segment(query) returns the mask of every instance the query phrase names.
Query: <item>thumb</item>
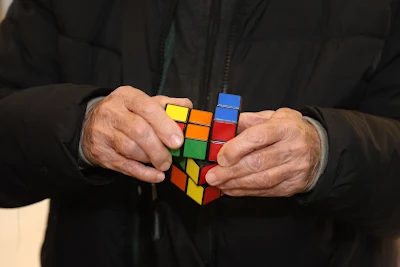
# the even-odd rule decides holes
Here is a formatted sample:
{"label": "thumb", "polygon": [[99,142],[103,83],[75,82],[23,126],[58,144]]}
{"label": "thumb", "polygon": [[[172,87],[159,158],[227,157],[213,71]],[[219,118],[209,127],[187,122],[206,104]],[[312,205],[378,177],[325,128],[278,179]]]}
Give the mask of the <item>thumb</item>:
{"label": "thumb", "polygon": [[256,112],[249,112],[241,113],[240,116],[238,126],[238,133],[240,133],[247,129],[260,124],[265,123],[270,119],[275,112],[276,111],[268,110],[264,110],[266,111]]}
{"label": "thumb", "polygon": [[158,95],[156,96],[154,96],[153,99],[157,101],[162,107],[163,108],[165,108],[166,105],[169,104],[180,106],[188,107],[189,108],[193,108],[193,105],[191,101],[187,98],[171,98],[166,96]]}

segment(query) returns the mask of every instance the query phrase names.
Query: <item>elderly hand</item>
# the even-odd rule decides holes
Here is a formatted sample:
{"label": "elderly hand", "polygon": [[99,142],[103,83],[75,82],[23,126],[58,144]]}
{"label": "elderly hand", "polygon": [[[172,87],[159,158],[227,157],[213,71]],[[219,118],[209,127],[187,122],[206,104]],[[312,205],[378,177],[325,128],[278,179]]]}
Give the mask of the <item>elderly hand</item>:
{"label": "elderly hand", "polygon": [[242,113],[239,122],[239,135],[225,144],[218,154],[218,166],[209,171],[206,177],[207,182],[223,190],[225,194],[233,196],[252,196],[285,197],[307,191],[314,181],[318,169],[321,150],[320,138],[314,126],[304,119],[301,113],[290,109],[285,108],[275,111],[266,111],[258,113]]}
{"label": "elderly hand", "polygon": [[[167,103],[193,108],[191,101],[187,99],[170,98],[163,96],[150,97],[140,90],[126,86],[117,89],[107,97],[95,104],[88,114],[88,118],[83,127],[82,148],[84,155],[92,164],[117,171],[150,183],[161,182],[165,177],[164,172],[170,168],[172,161],[172,157],[166,146],[173,149],[179,148],[182,144],[184,139],[182,131],[179,127],[166,113],[164,109]],[[155,168],[146,166],[142,163],[151,163]]]}

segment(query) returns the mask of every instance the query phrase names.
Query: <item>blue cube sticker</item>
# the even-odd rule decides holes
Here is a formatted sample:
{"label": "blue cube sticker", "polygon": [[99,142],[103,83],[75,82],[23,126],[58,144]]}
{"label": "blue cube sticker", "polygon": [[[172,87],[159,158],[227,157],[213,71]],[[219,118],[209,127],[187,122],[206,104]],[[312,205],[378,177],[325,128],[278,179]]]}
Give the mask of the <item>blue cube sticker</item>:
{"label": "blue cube sticker", "polygon": [[241,97],[237,95],[228,94],[222,93],[220,93],[218,99],[217,107],[223,107],[235,109],[241,109]]}
{"label": "blue cube sticker", "polygon": [[238,121],[239,112],[237,109],[233,109],[221,107],[216,107],[214,118],[215,121],[221,121],[225,122],[236,123],[237,125]]}

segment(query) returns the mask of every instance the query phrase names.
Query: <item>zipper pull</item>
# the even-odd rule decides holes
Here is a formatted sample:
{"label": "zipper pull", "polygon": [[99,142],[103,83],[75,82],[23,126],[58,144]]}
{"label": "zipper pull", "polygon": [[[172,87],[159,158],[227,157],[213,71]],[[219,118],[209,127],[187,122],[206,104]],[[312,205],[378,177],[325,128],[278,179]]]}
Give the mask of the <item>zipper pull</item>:
{"label": "zipper pull", "polygon": [[153,208],[153,240],[159,240],[161,237],[160,221],[158,209],[157,204],[156,202],[158,197],[157,194],[157,188],[155,183],[151,184],[152,188],[152,192]]}
{"label": "zipper pull", "polygon": [[150,186],[152,186],[152,198],[153,202],[157,200],[158,196],[157,195],[157,188],[155,184],[154,183]]}

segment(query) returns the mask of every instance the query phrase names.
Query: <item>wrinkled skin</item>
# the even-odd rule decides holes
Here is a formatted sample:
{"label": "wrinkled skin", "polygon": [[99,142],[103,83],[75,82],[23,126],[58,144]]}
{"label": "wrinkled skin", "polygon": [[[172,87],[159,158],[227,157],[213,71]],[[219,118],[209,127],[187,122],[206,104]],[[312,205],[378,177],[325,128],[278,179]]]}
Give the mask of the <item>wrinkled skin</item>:
{"label": "wrinkled skin", "polygon": [[[102,100],[96,103],[88,113],[87,119],[84,125],[82,140],[82,149],[86,158],[93,164],[105,168],[117,171],[126,175],[131,176],[146,182],[155,183],[163,181],[165,177],[164,171],[170,168],[172,161],[171,155],[167,148],[176,149],[182,145],[184,139],[182,131],[174,121],[166,115],[164,106],[168,103],[193,108],[190,100],[182,98],[171,98],[164,96],[157,96],[151,97],[139,90],[128,86],[119,88]],[[154,167],[147,166],[142,163],[151,163]]]}
{"label": "wrinkled skin", "polygon": [[284,108],[276,111],[265,111],[257,113],[242,113],[239,122],[239,135],[225,144],[218,154],[218,166],[209,171],[206,177],[208,183],[218,187],[223,190],[225,194],[233,196],[253,196],[286,197],[307,191],[313,183],[320,163],[321,145],[319,135],[314,126],[303,118],[302,114],[294,110]]}

